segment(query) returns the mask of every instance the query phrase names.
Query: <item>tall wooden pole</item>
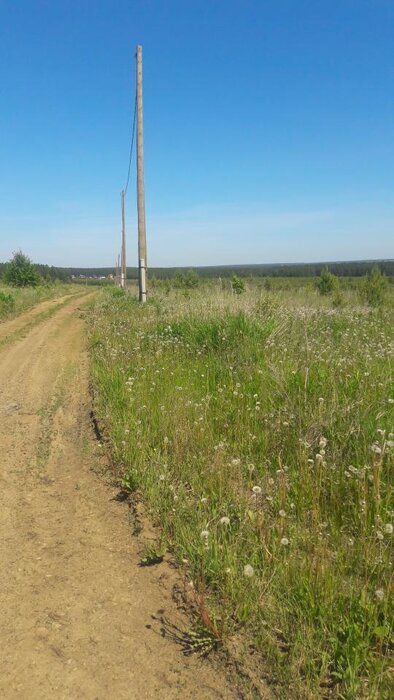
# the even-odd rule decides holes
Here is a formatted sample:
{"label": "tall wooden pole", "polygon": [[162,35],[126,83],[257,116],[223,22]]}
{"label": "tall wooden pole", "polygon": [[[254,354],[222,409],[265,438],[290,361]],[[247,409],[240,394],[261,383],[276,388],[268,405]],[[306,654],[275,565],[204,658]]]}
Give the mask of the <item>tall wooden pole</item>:
{"label": "tall wooden pole", "polygon": [[122,218],[122,236],[121,259],[121,277],[120,286],[125,289],[126,287],[126,246],[125,223],[125,194],[122,189],[121,196]]}
{"label": "tall wooden pole", "polygon": [[146,280],[147,260],[146,237],[145,208],[144,175],[143,127],[143,101],[142,78],[142,46],[137,46],[136,64],[137,100],[137,197],[138,219],[138,249],[139,271],[139,301],[143,303],[146,302]]}
{"label": "tall wooden pole", "polygon": [[119,286],[120,286],[120,254],[118,254],[117,260],[116,277],[116,281]]}

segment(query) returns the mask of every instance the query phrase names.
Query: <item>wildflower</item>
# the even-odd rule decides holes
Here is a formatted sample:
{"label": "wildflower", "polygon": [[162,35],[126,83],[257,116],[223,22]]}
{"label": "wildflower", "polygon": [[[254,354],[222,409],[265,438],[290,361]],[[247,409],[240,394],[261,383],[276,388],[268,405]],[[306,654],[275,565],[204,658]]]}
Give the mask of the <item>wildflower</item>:
{"label": "wildflower", "polygon": [[319,397],[318,400],[319,404],[322,404],[324,402],[324,398],[323,397]]}
{"label": "wildflower", "polygon": [[380,447],[375,443],[371,446],[371,450],[376,454],[381,454],[382,451]]}
{"label": "wildflower", "polygon": [[220,520],[220,523],[224,525],[228,525],[230,524],[230,520],[227,516],[223,516]]}
{"label": "wildflower", "polygon": [[323,455],[321,453],[317,453],[315,456],[316,461],[317,463],[321,463],[323,460]]}
{"label": "wildflower", "polygon": [[284,518],[285,516],[286,518],[286,512],[282,509],[280,510],[279,511],[279,516]]}
{"label": "wildflower", "polygon": [[282,546],[288,546],[289,544],[289,540],[285,537],[283,537],[280,542]]}
{"label": "wildflower", "polygon": [[243,572],[245,576],[250,578],[254,576],[254,571],[253,567],[249,564],[248,564],[244,566],[244,570]]}
{"label": "wildflower", "polygon": [[326,446],[328,441],[327,438],[326,438],[322,436],[319,441],[319,447],[324,449]]}
{"label": "wildflower", "polygon": [[389,534],[389,535],[393,534],[393,525],[391,523],[387,523],[385,526],[384,530],[385,534]]}
{"label": "wildflower", "polygon": [[384,539],[383,533],[379,531],[376,534],[378,540],[380,541]]}
{"label": "wildflower", "polygon": [[201,533],[201,538],[206,540],[207,538],[208,540],[209,535],[209,531],[207,530],[203,530]]}
{"label": "wildflower", "polygon": [[256,495],[260,495],[262,492],[262,490],[260,486],[256,485],[254,487],[253,485],[252,492]]}
{"label": "wildflower", "polygon": [[208,498],[206,497],[202,497],[200,502],[203,504],[206,504],[208,502]]}
{"label": "wildflower", "polygon": [[382,589],[379,589],[375,590],[375,596],[378,601],[381,602],[384,600],[384,590]]}

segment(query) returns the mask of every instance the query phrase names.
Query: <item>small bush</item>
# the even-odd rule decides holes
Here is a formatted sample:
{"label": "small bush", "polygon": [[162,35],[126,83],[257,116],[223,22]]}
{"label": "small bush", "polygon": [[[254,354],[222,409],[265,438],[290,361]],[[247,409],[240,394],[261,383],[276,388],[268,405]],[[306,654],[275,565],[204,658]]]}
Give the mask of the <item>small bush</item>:
{"label": "small bush", "polygon": [[317,281],[317,289],[321,295],[329,295],[333,293],[338,287],[338,279],[325,267],[322,271]]}
{"label": "small bush", "polygon": [[192,269],[188,270],[190,271],[184,272],[178,272],[175,277],[174,282],[174,287],[181,289],[190,289],[198,287],[199,283],[199,277],[196,271]]}
{"label": "small bush", "polygon": [[361,294],[362,300],[372,307],[377,307],[383,305],[388,285],[387,278],[381,274],[379,267],[375,266],[370,273],[364,279],[361,286]]}
{"label": "small bush", "polygon": [[334,308],[340,308],[344,306],[345,304],[345,300],[343,295],[339,288],[337,288],[334,293],[332,301],[332,304]]}
{"label": "small bush", "polygon": [[4,292],[0,290],[0,317],[9,313],[14,309],[15,303],[14,297],[10,294]]}
{"label": "small bush", "polygon": [[0,290],[0,303],[4,305],[12,308],[14,305],[14,299],[12,295],[4,292]]}
{"label": "small bush", "polygon": [[231,285],[232,291],[236,294],[240,295],[241,294],[245,291],[245,284],[243,280],[239,277],[237,275],[233,275],[231,279]]}

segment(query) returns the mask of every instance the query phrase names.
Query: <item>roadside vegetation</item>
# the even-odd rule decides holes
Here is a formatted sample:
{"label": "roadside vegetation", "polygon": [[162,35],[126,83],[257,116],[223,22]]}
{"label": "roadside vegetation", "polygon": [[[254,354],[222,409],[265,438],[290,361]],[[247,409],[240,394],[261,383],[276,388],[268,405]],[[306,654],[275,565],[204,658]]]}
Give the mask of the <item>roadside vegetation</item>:
{"label": "roadside vegetation", "polygon": [[118,290],[104,290],[92,306],[90,321],[91,368],[95,390],[97,412],[122,479],[123,487],[140,491],[161,531],[157,551],[169,551],[182,569],[187,585],[204,603],[204,624],[224,643],[239,638],[252,653],[259,673],[267,678],[278,698],[388,698],[393,696],[393,602],[392,591],[394,399],[392,364],[394,318],[393,287],[375,273],[357,283],[332,281],[323,270],[325,281],[301,286],[296,282],[285,290],[247,282],[240,294],[234,279],[181,290],[157,285],[145,308]]}
{"label": "roadside vegetation", "polygon": [[37,267],[31,262],[29,258],[20,251],[14,254],[11,261],[2,267],[2,275],[0,279],[0,321],[22,312],[42,301],[72,293],[76,289],[72,285],[63,283],[55,280],[51,281],[45,280],[40,274]]}

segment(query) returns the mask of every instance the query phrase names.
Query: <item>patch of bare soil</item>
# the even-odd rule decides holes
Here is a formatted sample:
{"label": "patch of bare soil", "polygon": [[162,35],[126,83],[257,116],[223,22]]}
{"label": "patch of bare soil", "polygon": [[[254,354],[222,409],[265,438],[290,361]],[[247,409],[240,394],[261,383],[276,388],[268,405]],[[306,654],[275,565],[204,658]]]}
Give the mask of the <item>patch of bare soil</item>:
{"label": "patch of bare soil", "polygon": [[1,616],[0,639],[0,697],[6,700],[43,700],[50,699],[124,700],[162,697],[167,698],[223,699],[241,697],[226,681],[224,672],[196,656],[184,657],[179,646],[160,635],[160,626],[152,617],[165,617],[183,628],[187,625],[172,598],[174,572],[166,562],[154,567],[140,567],[139,541],[131,535],[128,504],[117,500],[117,489],[109,487],[95,472],[104,465],[89,422],[90,405],[83,321],[79,317],[78,308],[82,299],[72,299],[35,325],[31,319],[60,300],[48,302],[10,322],[2,324],[1,333],[12,335],[11,341],[0,348],[0,594]]}

